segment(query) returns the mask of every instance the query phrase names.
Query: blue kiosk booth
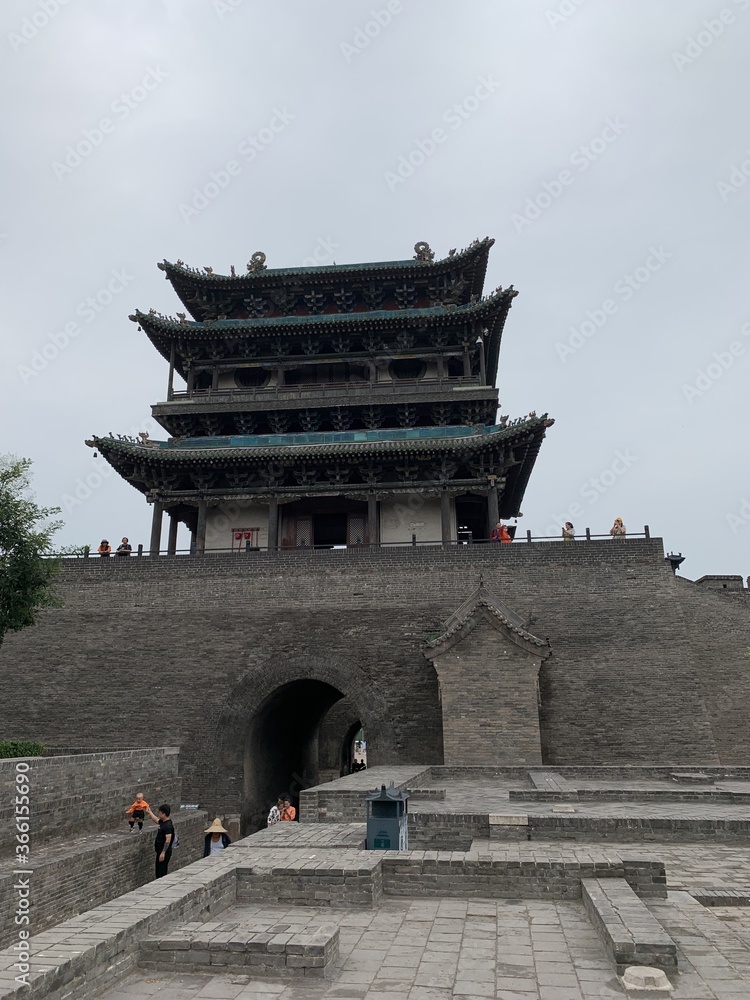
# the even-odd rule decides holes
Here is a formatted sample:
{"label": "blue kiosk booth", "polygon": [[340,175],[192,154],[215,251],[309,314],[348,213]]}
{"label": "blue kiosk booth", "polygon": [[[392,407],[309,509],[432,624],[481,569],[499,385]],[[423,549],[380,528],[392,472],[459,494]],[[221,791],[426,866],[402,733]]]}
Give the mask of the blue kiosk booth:
{"label": "blue kiosk booth", "polygon": [[409,795],[408,791],[400,791],[392,784],[388,788],[383,784],[380,790],[366,793],[365,798],[367,805],[367,832],[366,849],[371,850],[408,850],[407,805]]}

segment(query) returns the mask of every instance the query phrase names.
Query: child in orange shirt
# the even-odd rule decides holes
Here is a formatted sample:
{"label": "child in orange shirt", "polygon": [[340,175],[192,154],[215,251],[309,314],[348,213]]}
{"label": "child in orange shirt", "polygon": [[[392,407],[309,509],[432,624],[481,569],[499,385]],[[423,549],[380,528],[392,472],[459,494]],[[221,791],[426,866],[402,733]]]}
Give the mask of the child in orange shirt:
{"label": "child in orange shirt", "polygon": [[148,802],[145,800],[142,792],[138,792],[134,802],[124,813],[130,816],[129,821],[130,829],[131,833],[134,832],[136,821],[138,824],[139,832],[142,832],[145,814],[150,808]]}

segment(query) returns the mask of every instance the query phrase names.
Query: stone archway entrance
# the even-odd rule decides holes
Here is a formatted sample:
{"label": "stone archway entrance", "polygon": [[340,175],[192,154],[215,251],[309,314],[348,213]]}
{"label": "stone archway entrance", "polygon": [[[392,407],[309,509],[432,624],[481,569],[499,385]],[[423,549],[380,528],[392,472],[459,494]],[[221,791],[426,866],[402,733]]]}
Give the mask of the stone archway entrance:
{"label": "stone archway entrance", "polygon": [[344,697],[342,692],[330,684],[322,681],[306,679],[293,681],[279,687],[260,704],[251,721],[244,747],[243,830],[249,833],[263,827],[270,806],[280,794],[288,794],[298,809],[300,790],[319,784],[319,738],[321,723],[333,705]]}

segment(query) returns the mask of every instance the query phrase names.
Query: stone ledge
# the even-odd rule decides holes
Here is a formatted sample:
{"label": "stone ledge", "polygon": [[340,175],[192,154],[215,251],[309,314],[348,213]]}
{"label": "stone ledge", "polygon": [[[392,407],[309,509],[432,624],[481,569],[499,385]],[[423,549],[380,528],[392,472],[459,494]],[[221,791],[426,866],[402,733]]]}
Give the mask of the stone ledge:
{"label": "stone ledge", "polygon": [[716,888],[702,888],[689,891],[693,898],[704,906],[709,907],[740,906],[750,906],[750,889],[733,889],[729,887],[718,887]]}
{"label": "stone ledge", "polygon": [[147,938],[139,942],[139,965],[151,969],[177,969],[181,972],[214,970],[218,967],[225,973],[279,976],[324,976],[339,955],[339,928],[332,924],[298,929],[289,924],[256,920],[247,925],[218,922],[187,925],[166,935]]}
{"label": "stone ledge", "polygon": [[618,972],[622,973],[628,966],[652,966],[673,972],[677,971],[677,948],[673,941],[623,878],[582,879],[582,898],[587,912]]}

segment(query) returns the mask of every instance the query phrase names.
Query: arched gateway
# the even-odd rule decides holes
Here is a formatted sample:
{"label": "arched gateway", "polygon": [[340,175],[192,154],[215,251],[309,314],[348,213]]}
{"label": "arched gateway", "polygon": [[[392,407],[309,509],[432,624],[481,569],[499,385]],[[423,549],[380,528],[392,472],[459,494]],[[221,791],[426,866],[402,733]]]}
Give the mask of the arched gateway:
{"label": "arched gateway", "polygon": [[283,663],[273,662],[259,676],[257,672],[247,676],[235,687],[219,720],[220,752],[224,766],[230,768],[236,784],[241,786],[241,812],[243,833],[263,826],[270,805],[280,793],[288,794],[297,806],[300,790],[330,779],[331,744],[338,756],[350,734],[365,725],[371,740],[369,747],[373,759],[381,763],[390,763],[399,759],[398,743],[388,710],[378,697],[369,678],[355,666],[328,661],[292,658]]}

